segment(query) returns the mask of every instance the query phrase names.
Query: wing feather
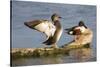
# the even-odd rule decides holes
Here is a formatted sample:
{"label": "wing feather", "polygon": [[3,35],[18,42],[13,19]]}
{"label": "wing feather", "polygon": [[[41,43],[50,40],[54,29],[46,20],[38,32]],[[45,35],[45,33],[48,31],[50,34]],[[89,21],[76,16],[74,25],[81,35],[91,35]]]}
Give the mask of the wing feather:
{"label": "wing feather", "polygon": [[56,28],[52,23],[51,21],[45,21],[41,23],[34,27],[35,29],[41,32],[45,33],[45,34],[47,37],[47,39],[52,36],[54,35]]}
{"label": "wing feather", "polygon": [[56,28],[51,21],[45,20],[34,20],[32,21],[23,23],[25,24],[25,25],[32,29],[34,29],[40,32],[43,32],[47,37],[47,39],[52,36],[54,35]]}

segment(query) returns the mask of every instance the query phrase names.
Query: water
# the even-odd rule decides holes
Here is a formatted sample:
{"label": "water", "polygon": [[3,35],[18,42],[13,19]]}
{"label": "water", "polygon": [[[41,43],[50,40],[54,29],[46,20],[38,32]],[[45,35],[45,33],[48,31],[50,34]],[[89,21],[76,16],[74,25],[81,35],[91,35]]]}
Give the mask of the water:
{"label": "water", "polygon": [[95,58],[93,58],[86,60],[88,59],[82,60],[72,60],[75,58],[69,57],[63,56],[65,57],[54,57],[40,58],[23,58],[16,60],[15,59],[12,63],[14,64],[11,66],[25,66],[38,65],[42,65],[47,64],[45,65],[50,64],[59,64],[72,63],[82,62],[86,62],[87,60],[87,62],[91,61],[95,61]]}
{"label": "water", "polygon": [[[50,16],[54,13],[57,13],[62,17],[64,18],[60,20],[63,27],[63,29],[72,27],[73,26],[77,25],[80,20],[83,20],[88,27],[93,30],[93,36],[94,34],[92,44],[93,47],[94,57],[96,56],[96,6],[90,5],[92,6],[86,5],[80,5],[64,4],[57,4],[47,3],[31,2],[17,1],[13,1],[12,4],[12,48],[29,48],[44,47],[42,43],[44,40],[45,42],[45,35],[37,31],[30,29],[24,25],[24,22],[27,21],[38,19],[46,19],[50,20]],[[57,45],[60,46],[61,46],[71,41],[72,39],[73,41],[73,37],[69,35],[66,34],[64,30],[63,33]],[[28,60],[29,61],[33,60],[32,59],[32,58]],[[37,58],[36,61],[38,61],[39,62]],[[42,60],[41,58],[40,61]],[[66,59],[66,56],[65,57]]]}

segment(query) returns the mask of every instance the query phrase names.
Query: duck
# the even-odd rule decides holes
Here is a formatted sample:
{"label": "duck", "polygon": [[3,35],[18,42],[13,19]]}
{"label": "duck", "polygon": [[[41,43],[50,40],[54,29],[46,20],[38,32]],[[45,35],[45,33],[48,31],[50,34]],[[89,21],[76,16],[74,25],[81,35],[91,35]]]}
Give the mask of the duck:
{"label": "duck", "polygon": [[74,26],[70,28],[65,29],[67,32],[67,34],[71,35],[75,36],[74,37],[73,41],[70,42],[66,45],[83,45],[88,44],[90,46],[91,41],[92,42],[93,35],[93,31],[89,28],[87,27],[83,21],[80,21],[77,26]]}
{"label": "duck", "polygon": [[46,35],[46,40],[42,43],[46,45],[51,45],[51,47],[57,48],[57,43],[59,40],[61,36],[62,32],[62,27],[60,21],[61,18],[58,14],[54,13],[51,17],[51,21],[49,20],[41,19],[30,21],[24,22],[24,25],[30,28],[31,29],[33,29],[43,33]]}

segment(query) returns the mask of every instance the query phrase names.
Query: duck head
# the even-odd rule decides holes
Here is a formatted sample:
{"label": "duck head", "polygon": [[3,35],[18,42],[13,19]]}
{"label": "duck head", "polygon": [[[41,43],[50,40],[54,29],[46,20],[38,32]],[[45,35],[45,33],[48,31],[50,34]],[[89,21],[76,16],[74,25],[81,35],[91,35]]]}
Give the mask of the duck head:
{"label": "duck head", "polygon": [[51,17],[51,18],[53,22],[56,21],[57,21],[61,18],[63,18],[58,15],[59,14],[54,13]]}
{"label": "duck head", "polygon": [[71,28],[67,29],[64,29],[68,31],[66,32],[70,35],[81,35],[83,32],[84,34],[84,32],[87,28],[83,21],[80,21],[78,24],[78,26],[75,26]]}

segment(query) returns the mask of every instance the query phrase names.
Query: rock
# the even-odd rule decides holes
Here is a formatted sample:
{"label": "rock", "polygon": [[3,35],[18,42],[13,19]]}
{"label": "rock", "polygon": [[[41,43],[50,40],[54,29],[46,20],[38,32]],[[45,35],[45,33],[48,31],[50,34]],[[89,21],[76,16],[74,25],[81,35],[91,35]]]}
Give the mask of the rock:
{"label": "rock", "polygon": [[73,50],[74,49],[87,48],[83,46],[85,45],[81,46],[77,45],[78,46],[75,45],[70,46],[61,48],[13,48],[11,51],[11,58],[16,59],[16,58],[27,57],[44,57],[51,56],[64,55],[69,55],[69,51]]}

